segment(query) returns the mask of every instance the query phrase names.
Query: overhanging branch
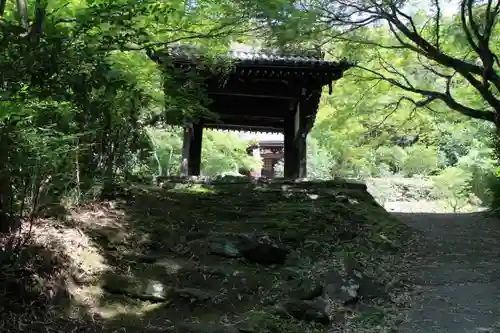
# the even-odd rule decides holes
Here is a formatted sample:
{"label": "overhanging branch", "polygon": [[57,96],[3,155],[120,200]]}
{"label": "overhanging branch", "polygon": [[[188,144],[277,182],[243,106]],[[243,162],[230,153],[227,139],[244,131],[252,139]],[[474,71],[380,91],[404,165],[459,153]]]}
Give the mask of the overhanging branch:
{"label": "overhanging branch", "polygon": [[[367,20],[384,20],[388,25],[388,29],[396,40],[388,45],[375,40],[365,40],[349,34],[336,38],[342,41],[373,46],[378,49],[406,49],[421,57],[447,69],[443,72],[433,68],[433,66],[423,65],[424,69],[446,80],[448,89],[444,92],[430,91],[415,92],[427,96],[434,96],[459,112],[471,116],[471,113],[487,111],[471,109],[452,98],[449,88],[451,80],[449,72],[457,73],[467,81],[481,96],[491,108],[500,114],[500,98],[494,91],[490,90],[490,85],[500,91],[500,73],[494,70],[495,64],[500,65],[499,57],[492,50],[488,43],[490,39],[494,24],[498,21],[498,17],[500,10],[500,0],[486,0],[484,5],[479,5],[473,0],[461,0],[461,23],[466,38],[471,47],[480,57],[482,64],[469,62],[465,59],[461,59],[443,51],[440,32],[442,12],[438,0],[431,0],[435,8],[432,41],[424,36],[412,17],[401,10],[396,1],[388,1],[368,0],[364,1],[348,0],[332,0],[324,7],[335,8],[328,11],[328,17],[332,17],[332,12],[341,12],[334,17],[347,27],[356,26],[360,18]],[[390,73],[398,77],[397,82],[402,83],[405,88],[414,89],[407,80],[399,80],[402,78],[389,63],[384,63],[382,67]],[[471,13],[478,7],[486,10],[484,21],[479,22],[478,18]],[[491,120],[490,115],[479,113],[478,118]]]}
{"label": "overhanging branch", "polygon": [[359,68],[374,75],[363,79],[368,80],[373,80],[384,81],[405,91],[422,95],[423,99],[418,101],[415,101],[407,96],[402,99],[410,101],[418,107],[426,107],[432,102],[437,100],[441,101],[451,108],[466,116],[477,119],[493,122],[495,121],[495,116],[493,112],[488,110],[475,109],[462,104],[454,99],[449,90],[449,82],[451,82],[451,77],[447,85],[447,90],[445,93],[417,88],[413,86],[409,86],[393,78],[387,77],[371,69],[362,66],[356,65]]}

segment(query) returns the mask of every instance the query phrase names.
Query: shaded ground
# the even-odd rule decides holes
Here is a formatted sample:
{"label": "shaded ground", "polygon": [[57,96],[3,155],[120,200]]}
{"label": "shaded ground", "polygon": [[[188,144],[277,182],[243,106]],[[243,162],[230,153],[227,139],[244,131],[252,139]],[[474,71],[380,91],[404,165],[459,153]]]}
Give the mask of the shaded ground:
{"label": "shaded ground", "polygon": [[[70,216],[60,216],[58,223],[52,218],[38,221],[33,242],[45,244],[53,253],[49,255],[37,255],[41,261],[30,265],[34,268],[22,274],[39,279],[38,295],[44,295],[29,301],[32,310],[27,312],[11,311],[14,292],[0,304],[2,316],[1,331],[20,332],[188,332],[196,333],[269,332],[393,332],[398,325],[402,308],[407,305],[406,290],[399,278],[399,272],[403,271],[405,243],[411,237],[408,228],[385,212],[362,185],[342,182],[325,182],[293,183],[276,181],[270,184],[242,183],[238,184],[222,182],[210,185],[178,184],[167,189],[152,187],[133,187],[116,194],[115,198],[73,211]],[[57,270],[39,270],[43,263],[52,268],[56,262],[60,263]],[[2,270],[0,280],[8,278],[8,274]],[[20,293],[26,301],[29,290]]]}
{"label": "shaded ground", "polygon": [[489,332],[499,332],[500,314],[500,225],[498,220],[485,217],[485,213],[442,214],[436,213],[394,213],[394,215],[406,222],[412,227],[421,232],[422,239],[414,257],[414,265],[409,275],[411,283],[416,285],[417,294],[408,317],[409,322],[403,326],[402,333],[438,333],[451,332],[456,333]]}
{"label": "shaded ground", "polygon": [[408,315],[408,321],[401,329],[401,333],[437,333],[500,332],[500,221],[487,217],[485,213],[480,213],[484,208],[471,206],[466,209],[470,213],[451,213],[442,200],[432,196],[432,183],[423,179],[373,179],[368,182],[369,190],[386,209],[418,232],[420,240],[414,246],[415,252],[410,258],[410,269],[407,273],[409,285],[415,285],[413,305]]}

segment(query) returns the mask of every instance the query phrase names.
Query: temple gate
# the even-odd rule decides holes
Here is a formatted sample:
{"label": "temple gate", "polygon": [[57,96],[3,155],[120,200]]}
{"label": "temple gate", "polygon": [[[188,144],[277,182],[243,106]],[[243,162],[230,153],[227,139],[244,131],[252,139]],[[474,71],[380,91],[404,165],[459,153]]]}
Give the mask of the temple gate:
{"label": "temple gate", "polygon": [[247,149],[247,153],[250,155],[261,158],[263,163],[262,168],[259,175],[267,178],[271,178],[275,177],[275,167],[284,157],[284,142],[281,140],[261,140],[257,143],[252,145]]}
{"label": "temple gate", "polygon": [[[200,175],[202,138],[203,128],[207,128],[262,132],[284,133],[284,176],[288,178],[302,178],[306,176],[306,138],[314,123],[323,87],[328,86],[331,94],[333,81],[340,79],[352,65],[346,61],[336,62],[322,60],[312,57],[289,57],[259,53],[231,52],[226,56],[220,58],[233,64],[227,72],[208,67],[203,55],[184,52],[186,48],[178,47],[169,49],[149,55],[152,59],[163,65],[194,73],[202,78],[210,101],[206,105],[207,109],[217,115],[217,118],[204,115],[195,119],[185,119],[183,123],[173,125],[184,125],[181,176]],[[189,75],[180,78],[188,83]]]}

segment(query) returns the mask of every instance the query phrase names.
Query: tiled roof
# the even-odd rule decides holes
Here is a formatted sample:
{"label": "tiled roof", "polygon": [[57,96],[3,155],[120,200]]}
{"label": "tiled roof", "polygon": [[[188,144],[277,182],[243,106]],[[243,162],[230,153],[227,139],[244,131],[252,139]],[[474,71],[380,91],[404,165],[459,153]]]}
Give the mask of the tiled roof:
{"label": "tiled roof", "polygon": [[259,141],[260,142],[277,142],[275,141],[283,142],[284,140],[284,135],[281,133],[269,133],[249,132],[242,132],[238,134],[242,139],[248,140],[255,139]]}
{"label": "tiled roof", "polygon": [[[226,59],[230,61],[234,61],[242,65],[276,66],[277,67],[300,67],[304,66],[309,67],[328,67],[342,70],[346,70],[354,65],[346,60],[342,60],[338,62],[331,61],[327,61],[310,56],[281,55],[276,53],[237,51],[230,51],[230,52],[216,56],[222,60]],[[161,56],[168,56],[179,62],[192,62],[203,57],[203,53],[196,47],[184,45],[176,45],[163,50],[153,55],[154,58],[161,58]]]}

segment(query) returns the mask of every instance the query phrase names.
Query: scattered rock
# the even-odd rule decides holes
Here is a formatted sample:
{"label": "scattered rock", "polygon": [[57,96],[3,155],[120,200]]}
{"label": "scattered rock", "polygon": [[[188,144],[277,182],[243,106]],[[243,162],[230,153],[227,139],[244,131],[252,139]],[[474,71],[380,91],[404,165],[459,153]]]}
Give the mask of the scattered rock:
{"label": "scattered rock", "polygon": [[162,302],[167,301],[169,296],[172,292],[172,288],[167,286],[160,282],[154,280],[142,279],[119,275],[111,275],[106,278],[103,289],[111,293],[120,294],[139,299],[157,302]]}
{"label": "scattered rock", "polygon": [[210,243],[210,252],[213,254],[219,255],[224,257],[233,258],[241,257],[242,255],[235,244],[229,240],[225,239],[220,239],[218,240],[212,240]]}
{"label": "scattered rock", "polygon": [[242,257],[249,261],[265,265],[283,264],[287,257],[289,250],[282,246],[265,237],[253,237],[246,235],[233,234],[224,236],[216,235],[208,238],[209,253],[231,258],[235,258]]}
{"label": "scattered rock", "polygon": [[344,306],[351,306],[357,304],[359,301],[376,298],[380,298],[391,302],[389,294],[385,290],[385,286],[374,279],[365,275],[361,270],[361,266],[351,258],[346,258],[345,263],[347,273],[343,275],[332,269],[326,273],[324,279],[321,283],[305,283],[309,288],[305,291],[301,291],[302,295],[299,299],[308,301],[321,299],[334,304],[338,304]]}
{"label": "scattered rock", "polygon": [[349,199],[349,198],[345,193],[339,192],[335,197],[335,198],[339,203],[343,203],[346,204],[350,202]]}
{"label": "scattered rock", "polygon": [[316,298],[321,296],[323,293],[324,286],[320,284],[309,283],[308,285],[309,287],[302,288],[295,293],[298,294],[298,298],[302,300],[312,300]]}
{"label": "scattered rock", "polygon": [[247,238],[241,245],[239,250],[243,257],[249,261],[254,262],[265,265],[282,264],[284,263],[289,252],[288,250],[273,243],[268,240],[256,239],[257,238],[251,239]]}
{"label": "scattered rock", "polygon": [[365,275],[359,271],[355,271],[355,274],[351,275],[349,279],[359,286],[357,292],[357,297],[364,300],[378,298],[383,299],[387,301],[391,301],[389,294],[385,290],[385,286],[374,279]]}
{"label": "scattered rock", "polygon": [[160,267],[164,268],[165,272],[168,274],[175,274],[182,270],[185,266],[174,260],[167,258],[166,258],[155,261],[153,264]]}
{"label": "scattered rock", "polygon": [[188,299],[192,302],[200,302],[207,301],[213,298],[212,294],[209,293],[195,288],[183,288],[179,289],[175,289],[174,292],[177,295],[183,298],[187,298]]}
{"label": "scattered rock", "polygon": [[325,275],[325,279],[322,297],[325,299],[330,300],[336,302],[340,301],[344,304],[354,301],[358,296],[358,291],[360,287],[359,282],[349,277],[341,276],[338,272],[331,270]]}
{"label": "scattered rock", "polygon": [[202,302],[207,301],[213,298],[212,294],[196,288],[174,288],[167,286],[159,281],[118,275],[110,275],[103,286],[103,289],[111,293],[124,295],[142,300],[146,300],[154,302],[164,302],[168,300],[173,296],[188,300],[192,303],[197,302]]}
{"label": "scattered rock", "polygon": [[347,255],[344,259],[344,265],[347,276],[357,284],[359,285],[358,293],[358,297],[362,299],[368,299],[379,298],[390,301],[391,300],[389,295],[386,291],[386,289],[384,285],[376,281],[374,278],[370,277],[363,273],[363,267],[353,256]]}

